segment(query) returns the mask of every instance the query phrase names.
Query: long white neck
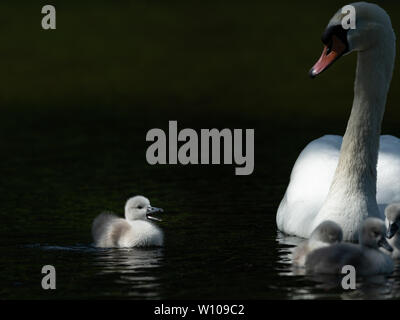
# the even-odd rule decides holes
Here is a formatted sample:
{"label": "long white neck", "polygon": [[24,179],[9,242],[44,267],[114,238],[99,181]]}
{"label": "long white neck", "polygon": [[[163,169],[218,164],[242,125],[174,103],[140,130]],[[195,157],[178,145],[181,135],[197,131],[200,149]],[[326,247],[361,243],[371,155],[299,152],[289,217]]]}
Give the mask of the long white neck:
{"label": "long white neck", "polygon": [[389,52],[385,52],[378,46],[363,52],[358,52],[358,58],[354,92],[355,94],[351,113],[343,140],[338,165],[335,173],[331,190],[333,190],[338,187],[346,189],[348,193],[361,192],[372,196],[372,200],[376,205],[376,182],[377,176],[376,171],[381,127],[386,101],[387,94],[392,74],[394,51],[393,45],[393,55]]}
{"label": "long white neck", "polygon": [[354,98],[351,113],[342,143],[339,160],[329,192],[324,204],[318,215],[322,217],[327,216],[334,217],[343,228],[345,240],[355,240],[360,222],[368,216],[380,216],[376,200],[377,164],[381,127],[386,101],[394,64],[395,48],[394,37],[393,33],[388,33],[384,38],[377,42],[375,46],[367,50],[358,53],[358,57],[354,91]]}

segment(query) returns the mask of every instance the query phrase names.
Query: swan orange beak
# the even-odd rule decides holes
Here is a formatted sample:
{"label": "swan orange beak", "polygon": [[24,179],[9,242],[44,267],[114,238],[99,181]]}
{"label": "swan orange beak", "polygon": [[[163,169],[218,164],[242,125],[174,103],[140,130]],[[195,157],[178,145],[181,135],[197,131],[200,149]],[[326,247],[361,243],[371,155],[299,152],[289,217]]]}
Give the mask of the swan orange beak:
{"label": "swan orange beak", "polygon": [[319,59],[311,69],[309,75],[313,78],[321,73],[325,70],[331,65],[346,52],[347,48],[346,46],[335,34],[332,38],[331,44],[328,46],[324,46],[324,48],[321,56]]}

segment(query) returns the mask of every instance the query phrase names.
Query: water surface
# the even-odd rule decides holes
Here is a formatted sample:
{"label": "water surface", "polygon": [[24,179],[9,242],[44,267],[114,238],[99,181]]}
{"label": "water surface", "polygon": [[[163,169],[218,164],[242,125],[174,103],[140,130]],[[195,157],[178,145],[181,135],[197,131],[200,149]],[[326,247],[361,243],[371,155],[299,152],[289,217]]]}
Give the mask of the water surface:
{"label": "water surface", "polygon": [[[277,231],[275,221],[276,210],[285,190],[294,160],[307,142],[322,135],[327,129],[312,125],[299,128],[296,123],[287,123],[278,119],[273,122],[267,117],[257,119],[216,113],[214,118],[198,115],[193,119],[189,113],[180,113],[177,119],[184,127],[205,128],[219,127],[221,121],[229,128],[256,128],[255,170],[252,176],[234,176],[234,165],[208,166],[149,166],[145,159],[146,142],[144,136],[150,127],[168,128],[169,113],[160,112],[157,116],[140,112],[141,123],[131,127],[132,111],[127,108],[95,108],[96,118],[92,119],[94,108],[84,108],[72,112],[68,109],[46,110],[38,114],[24,110],[5,112],[2,122],[3,149],[6,155],[1,162],[1,223],[0,295],[2,299],[199,299],[209,298],[232,299],[319,299],[398,298],[400,294],[399,266],[393,276],[359,280],[358,290],[349,292],[340,289],[338,279],[325,279],[305,276],[293,271],[288,254],[301,239],[285,236]],[[103,210],[112,210],[121,216],[125,200],[132,194],[143,194],[149,197],[153,205],[165,208],[164,221],[158,224],[165,231],[165,247],[145,249],[99,249],[92,246],[90,231],[92,219]],[[57,273],[57,289],[52,291],[41,290],[41,267],[46,264],[55,265]],[[20,130],[12,130],[14,117],[19,117]],[[388,124],[386,128],[394,133],[398,130]]]}
{"label": "water surface", "polygon": [[[342,1],[267,2],[263,1],[196,1],[192,2],[132,0],[115,2],[98,0],[81,2],[54,0],[59,21],[56,32],[40,29],[40,9],[33,1],[0,2],[1,19],[0,90],[0,299],[315,299],[400,298],[399,267],[392,276],[360,280],[357,291],[346,292],[338,287],[338,280],[307,277],[292,270],[288,254],[299,239],[286,238],[276,230],[276,211],[285,191],[294,161],[307,143],[326,134],[343,134],[350,111],[356,58],[355,54],[344,57],[317,79],[310,81],[308,71],[322,51],[320,36],[332,14],[343,5]],[[251,176],[234,176],[234,165],[183,166],[179,165],[149,166],[146,161],[146,132],[155,127],[168,132],[168,120],[178,120],[178,128],[255,129],[255,170]],[[165,232],[165,247],[156,249],[99,249],[92,247],[91,222],[104,209],[122,216],[125,200],[134,193],[147,196],[154,206],[165,208],[164,219],[159,225]],[[383,125],[383,133],[399,136],[400,74],[396,66]],[[52,291],[41,290],[42,266],[55,265],[57,276],[57,289]],[[392,18],[394,31],[400,35],[400,5],[398,1],[380,1]]]}

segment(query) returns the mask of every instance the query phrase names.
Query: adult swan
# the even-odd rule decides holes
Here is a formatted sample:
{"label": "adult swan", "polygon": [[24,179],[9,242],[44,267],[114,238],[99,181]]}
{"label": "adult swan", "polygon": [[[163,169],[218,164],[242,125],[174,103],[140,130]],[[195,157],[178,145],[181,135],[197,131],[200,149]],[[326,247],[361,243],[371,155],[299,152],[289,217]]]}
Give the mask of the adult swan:
{"label": "adult swan", "polygon": [[356,14],[356,28],[345,30],[342,26],[342,20],[347,14],[339,10],[330,21],[322,36],[322,40],[325,45],[322,55],[310,71],[310,76],[315,77],[326,69],[341,56],[352,51],[358,51],[358,58],[355,81],[353,106],[344,137],[329,135],[324,136],[309,143],[299,156],[293,168],[287,190],[277,212],[277,227],[284,233],[308,238],[315,227],[325,220],[332,220],[342,227],[344,240],[355,241],[363,220],[368,217],[384,218],[384,209],[387,204],[400,201],[400,140],[392,136],[380,136],[381,126],[388,91],[393,71],[395,54],[395,38],[390,19],[386,12],[377,5],[363,2],[353,3]]}

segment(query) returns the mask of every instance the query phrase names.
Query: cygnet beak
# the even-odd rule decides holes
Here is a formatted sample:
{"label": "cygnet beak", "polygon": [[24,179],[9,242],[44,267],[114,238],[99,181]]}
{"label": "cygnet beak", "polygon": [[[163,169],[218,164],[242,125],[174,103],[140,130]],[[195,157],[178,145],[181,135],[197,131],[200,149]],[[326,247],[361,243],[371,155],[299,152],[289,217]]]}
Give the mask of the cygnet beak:
{"label": "cygnet beak", "polygon": [[388,227],[386,236],[389,240],[390,239],[396,234],[399,229],[399,227],[397,223],[389,223],[389,229]]}
{"label": "cygnet beak", "polygon": [[162,221],[162,219],[152,216],[154,215],[152,214],[161,213],[164,211],[162,208],[159,208],[150,206],[147,208],[146,215],[147,219],[155,221]]}
{"label": "cygnet beak", "polygon": [[392,247],[387,241],[385,237],[381,237],[381,238],[378,242],[378,246],[383,248],[390,252],[393,252],[393,248]]}

